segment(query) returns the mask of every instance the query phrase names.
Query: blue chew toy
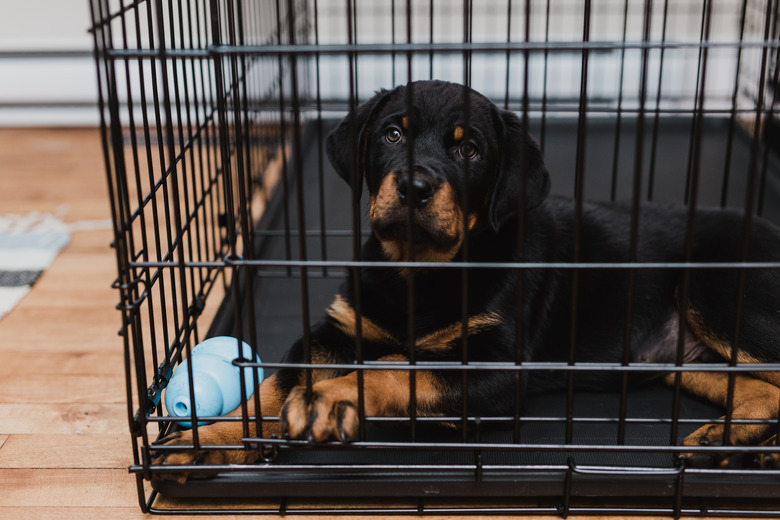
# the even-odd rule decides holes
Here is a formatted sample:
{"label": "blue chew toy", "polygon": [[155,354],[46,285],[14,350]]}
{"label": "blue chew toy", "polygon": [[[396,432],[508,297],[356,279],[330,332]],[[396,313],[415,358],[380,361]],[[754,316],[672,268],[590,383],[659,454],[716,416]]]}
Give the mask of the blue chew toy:
{"label": "blue chew toy", "polygon": [[[165,396],[165,405],[170,417],[191,417],[192,411],[187,363],[192,359],[192,367],[196,410],[198,417],[219,416],[229,413],[238,407],[241,402],[240,369],[231,363],[237,358],[237,338],[221,336],[208,339],[200,343],[192,349],[190,357],[182,362],[175,371],[166,389]],[[246,397],[252,396],[255,386],[252,368],[246,367],[244,371]],[[259,358],[247,343],[242,342],[242,359],[260,362]],[[181,421],[177,423],[187,428],[191,427],[191,421]],[[262,380],[264,375],[262,368],[258,368],[258,382]],[[204,425],[209,423],[200,421],[198,425]]]}

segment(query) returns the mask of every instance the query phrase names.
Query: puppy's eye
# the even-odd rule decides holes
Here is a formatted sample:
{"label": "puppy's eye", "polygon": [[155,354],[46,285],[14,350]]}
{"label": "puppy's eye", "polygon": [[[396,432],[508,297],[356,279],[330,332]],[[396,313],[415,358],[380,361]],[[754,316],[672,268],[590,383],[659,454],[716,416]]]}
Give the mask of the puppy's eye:
{"label": "puppy's eye", "polygon": [[469,141],[465,141],[458,147],[457,151],[460,156],[467,159],[474,159],[478,154],[478,150],[476,146],[473,142]]}
{"label": "puppy's eye", "polygon": [[403,135],[399,129],[395,127],[390,127],[392,128],[387,129],[385,133],[385,137],[386,141],[392,144],[398,143],[402,139]]}

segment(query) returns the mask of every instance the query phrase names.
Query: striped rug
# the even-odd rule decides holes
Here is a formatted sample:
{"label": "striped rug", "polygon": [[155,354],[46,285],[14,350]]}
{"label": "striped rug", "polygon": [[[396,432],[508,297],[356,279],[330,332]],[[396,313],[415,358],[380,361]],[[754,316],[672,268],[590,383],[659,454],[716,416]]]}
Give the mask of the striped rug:
{"label": "striped rug", "polygon": [[10,215],[0,216],[0,320],[8,313],[27,293],[56,256],[70,241],[69,227],[57,216],[40,213],[31,213],[26,215]]}

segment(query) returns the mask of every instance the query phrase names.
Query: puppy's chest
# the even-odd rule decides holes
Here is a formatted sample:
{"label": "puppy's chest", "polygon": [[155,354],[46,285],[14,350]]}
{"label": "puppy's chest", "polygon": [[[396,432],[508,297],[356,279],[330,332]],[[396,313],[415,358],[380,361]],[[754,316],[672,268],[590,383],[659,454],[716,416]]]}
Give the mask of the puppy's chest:
{"label": "puppy's chest", "polygon": [[405,309],[397,309],[393,312],[386,309],[383,315],[370,314],[365,321],[380,328],[383,332],[373,337],[377,340],[368,346],[368,351],[379,357],[392,353],[408,355],[412,344],[417,359],[440,359],[447,358],[460,359],[462,353],[463,337],[474,338],[490,333],[495,334],[503,330],[503,319],[497,312],[486,310],[470,312],[464,321],[459,312],[445,313],[439,311],[428,314],[420,312],[411,317]]}
{"label": "puppy's chest", "polygon": [[[366,355],[371,351],[379,357],[393,353],[407,355],[413,344],[416,355],[421,359],[461,358],[463,337],[471,338],[506,330],[504,317],[497,311],[502,308],[497,296],[499,281],[489,277],[473,275],[467,281],[468,286],[465,292],[462,287],[463,280],[457,270],[423,274],[415,278],[411,298],[407,280],[396,277],[373,277],[362,280],[361,290],[363,295],[360,307],[362,337],[367,347]],[[350,292],[341,292],[344,299],[350,298]]]}

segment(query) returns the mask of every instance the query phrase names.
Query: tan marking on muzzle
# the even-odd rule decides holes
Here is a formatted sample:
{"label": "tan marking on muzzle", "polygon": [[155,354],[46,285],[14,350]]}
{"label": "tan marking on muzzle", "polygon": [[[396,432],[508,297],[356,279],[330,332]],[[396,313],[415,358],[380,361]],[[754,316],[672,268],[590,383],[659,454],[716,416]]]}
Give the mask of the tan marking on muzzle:
{"label": "tan marking on muzzle", "polygon": [[376,195],[371,195],[370,200],[369,215],[371,222],[381,215],[390,211],[398,205],[397,184],[397,175],[394,173],[389,173],[382,181],[379,189]]}
{"label": "tan marking on muzzle", "polygon": [[[414,243],[414,260],[424,262],[449,262],[456,255],[462,243],[464,234],[464,224],[463,213],[458,203],[455,191],[449,183],[444,182],[438,186],[431,200],[423,207],[416,210],[424,212],[435,230],[451,238],[452,246],[445,248],[436,247],[429,244]],[[378,192],[370,197],[369,218],[373,221],[390,212],[398,210],[401,205],[397,192],[397,173],[390,173],[382,180]],[[380,238],[381,245],[387,257],[393,261],[408,261],[410,258],[407,240],[384,240]],[[470,213],[466,224],[469,230],[473,229],[477,221],[476,213]]]}
{"label": "tan marking on muzzle", "polygon": [[450,184],[443,183],[436,192],[430,204],[431,208],[434,212],[438,221],[442,223],[442,229],[447,229],[449,236],[454,236],[462,232],[463,218],[462,212],[460,207],[457,203],[456,195]]}

